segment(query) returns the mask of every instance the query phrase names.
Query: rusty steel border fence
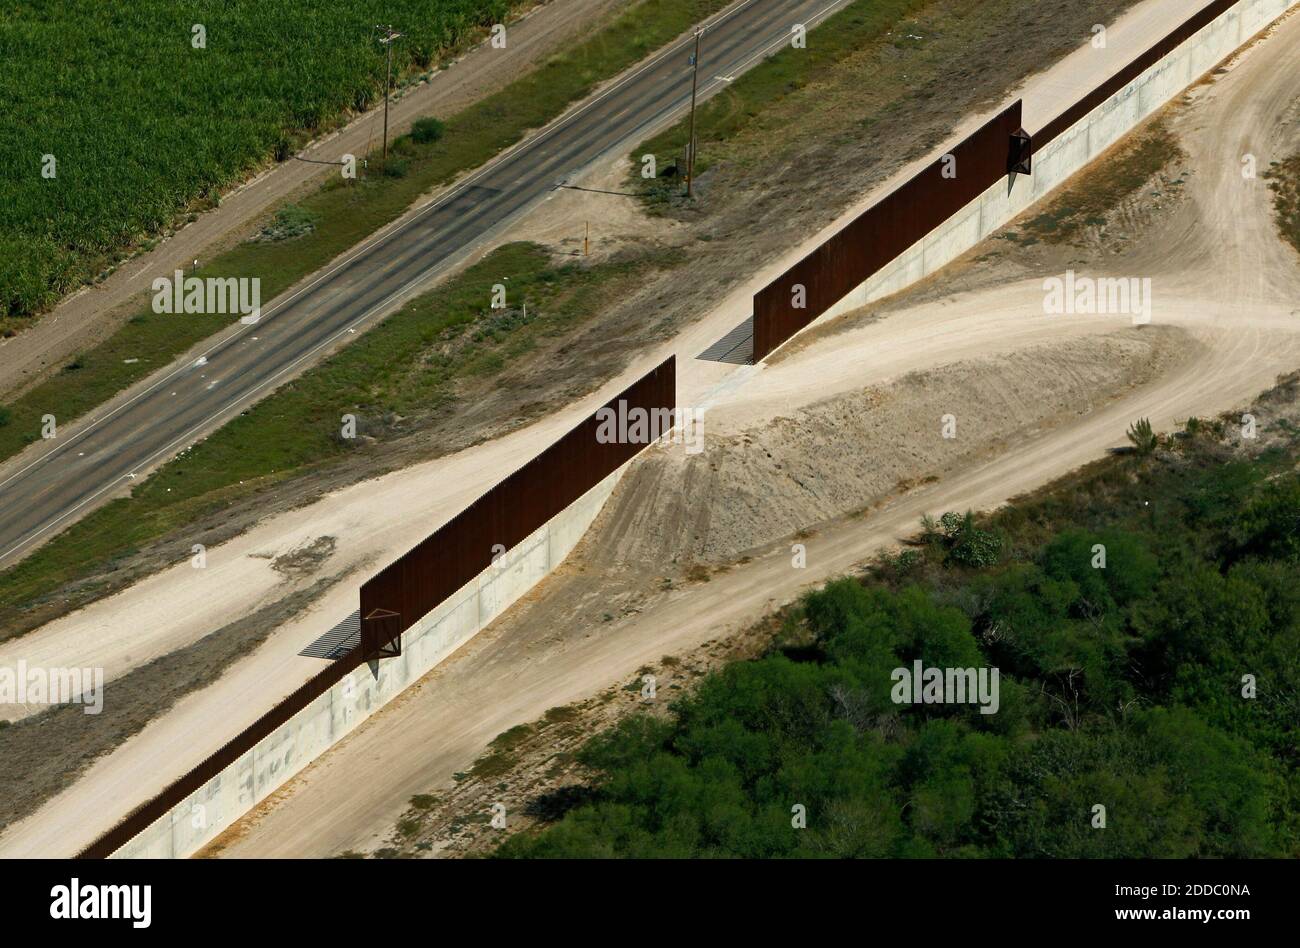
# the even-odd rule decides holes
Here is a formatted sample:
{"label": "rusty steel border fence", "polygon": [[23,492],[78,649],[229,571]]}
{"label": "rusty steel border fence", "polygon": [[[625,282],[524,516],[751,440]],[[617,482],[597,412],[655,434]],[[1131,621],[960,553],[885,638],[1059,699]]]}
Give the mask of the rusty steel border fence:
{"label": "rusty steel border fence", "polygon": [[1213,0],[1120,70],[1032,135],[1033,151],[1037,151],[1052,141],[1200,30],[1241,1],[1239,0]]}
{"label": "rusty steel border fence", "polygon": [[[1241,0],[1213,0],[1032,135],[1023,131],[1019,100],[948,152],[956,161],[956,177],[943,177],[944,158],[935,161],[872,206],[753,296],[753,360],[759,362],[833,306],[854,288],[899,256],[1006,174],[1030,170],[1029,158],[1083,118],[1204,27],[1236,5]],[[803,307],[795,307],[794,289],[803,286]]]}
{"label": "rusty steel border fence", "polygon": [[[361,587],[362,617],[380,612],[383,623],[362,624],[362,641],[290,694],[199,764],[138,807],[84,849],[77,858],[106,858],[225,770],[351,672],[372,659],[388,654],[399,634],[491,564],[493,543],[511,549],[653,442],[653,437],[632,441],[602,441],[598,436],[603,409],[625,415],[635,409],[672,414],[676,407],[675,356],[670,356],[460,513]],[[667,433],[662,427],[650,433]]]}
{"label": "rusty steel border fence", "polygon": [[[362,643],[369,654],[384,654],[393,639],[492,564],[494,551],[510,550],[645,448],[646,444],[599,440],[598,411],[458,514],[445,525],[361,586]],[[675,408],[675,357],[669,358],[602,407],[614,411],[669,412]]]}
{"label": "rusty steel border fence", "polygon": [[[837,303],[853,289],[1000,180],[1021,159],[1017,136],[1021,134],[1021,100],[1017,100],[940,158],[890,192],[754,296],[754,362],[758,362]],[[802,286],[802,306],[796,304],[795,291]]]}

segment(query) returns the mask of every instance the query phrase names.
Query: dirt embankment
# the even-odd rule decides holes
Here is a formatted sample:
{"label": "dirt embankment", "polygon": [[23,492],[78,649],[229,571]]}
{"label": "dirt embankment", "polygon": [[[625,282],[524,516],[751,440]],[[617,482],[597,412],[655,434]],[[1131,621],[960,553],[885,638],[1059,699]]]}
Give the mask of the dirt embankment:
{"label": "dirt embankment", "polygon": [[548,587],[546,599],[530,606],[527,622],[557,629],[606,622],[641,612],[663,592],[701,581],[776,548],[804,540],[840,520],[862,516],[918,487],[949,479],[1045,432],[1063,428],[1188,364],[1202,348],[1178,327],[1145,326],[1118,330],[943,364],[936,356],[936,367],[844,393],[730,432],[724,418],[711,434],[706,412],[703,453],[687,454],[680,444],[646,453],[625,476],[583,543]]}
{"label": "dirt embankment", "polygon": [[718,565],[828,520],[868,508],[909,487],[937,479],[1006,449],[1008,443],[1060,425],[1156,378],[1188,356],[1188,343],[1181,331],[1168,327],[1145,327],[1057,344],[1032,347],[993,358],[960,361],[821,402],[728,437],[708,436],[704,452],[689,456],[679,448],[658,451],[631,471],[615,496],[613,515],[619,527],[598,548],[601,568],[640,573],[663,569],[665,563]]}

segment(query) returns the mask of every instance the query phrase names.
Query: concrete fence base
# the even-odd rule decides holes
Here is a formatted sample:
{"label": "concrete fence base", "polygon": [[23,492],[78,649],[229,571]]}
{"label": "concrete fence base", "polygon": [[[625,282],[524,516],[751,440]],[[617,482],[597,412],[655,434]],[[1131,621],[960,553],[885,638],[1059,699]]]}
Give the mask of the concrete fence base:
{"label": "concrete fence base", "polygon": [[404,633],[402,653],[354,670],[256,746],[114,853],[112,858],[183,858],[198,851],[378,710],[433,669],[529,591],[568,556],[596,518],[626,468],[626,463],[508,552]]}

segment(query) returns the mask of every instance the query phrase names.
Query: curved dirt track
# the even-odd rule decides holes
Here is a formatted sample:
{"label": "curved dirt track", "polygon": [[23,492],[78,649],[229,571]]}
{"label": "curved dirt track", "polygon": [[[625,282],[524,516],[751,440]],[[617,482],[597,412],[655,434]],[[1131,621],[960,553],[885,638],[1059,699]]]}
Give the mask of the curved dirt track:
{"label": "curved dirt track", "polygon": [[[1199,276],[1186,276],[1165,248],[1152,256],[1166,269],[1139,272],[1137,262],[1123,261],[1124,271],[1157,277],[1155,321],[1179,327],[1206,345],[1204,354],[1128,397],[939,484],[907,494],[859,522],[824,530],[809,542],[809,569],[792,575],[788,549],[778,549],[700,585],[663,593],[631,616],[592,630],[546,625],[522,635],[554,581],[311,768],[284,804],[270,810],[229,853],[315,855],[369,846],[411,793],[423,792],[469,762],[500,730],[593,691],[646,661],[745,625],[802,588],[849,568],[876,547],[911,532],[921,512],[991,505],[1084,463],[1118,440],[1131,418],[1147,414],[1158,427],[1245,401],[1300,359],[1290,325],[1296,317],[1282,300],[1299,300],[1292,253],[1272,233],[1267,191],[1259,181],[1243,201],[1227,182],[1239,165],[1220,156],[1238,145],[1222,128],[1235,127],[1238,140],[1274,127],[1277,110],[1300,86],[1295,63],[1300,17],[1293,17],[1245,59],[1249,69],[1220,78],[1196,120],[1220,130],[1187,143],[1203,170],[1192,189],[1207,221],[1176,221],[1188,254],[1201,242]],[[201,585],[186,564],[77,615],[117,630],[106,649],[134,664],[141,648],[163,652],[212,628],[212,617],[243,611],[280,582],[261,555],[283,553],[318,535],[339,536],[348,561],[327,567],[360,566],[404,548],[477,494],[483,469],[512,469],[626,382],[626,375],[562,414],[490,444],[329,496],[311,508],[279,517],[209,554],[209,574]],[[1041,316],[1042,279],[897,310],[876,323],[812,341],[769,366],[735,372],[728,366],[693,362],[681,383],[683,404],[710,403],[709,432],[725,435],[815,402],[938,365],[1121,329],[1127,318]],[[354,606],[355,592],[344,582],[203,693],[191,695],[0,841],[3,852],[51,854],[73,849],[96,834],[82,814],[124,810],[124,800],[142,799],[209,752],[219,736],[236,730],[319,666],[295,652]],[[742,291],[672,344],[682,358],[702,350],[735,322]],[[1230,231],[1246,216],[1267,241],[1204,264],[1216,218]],[[140,608],[171,616],[172,640],[161,644],[141,632]],[[1059,83],[1056,72],[1047,75],[1048,102],[1067,102],[1093,80]],[[1223,291],[1226,287],[1257,287],[1258,306]],[[72,641],[67,626],[50,638],[52,655]],[[657,351],[627,370],[630,376],[664,355]],[[1271,142],[1255,144],[1264,168]],[[917,428],[939,436],[937,418]],[[359,773],[386,775],[383,787]],[[1211,287],[1219,268],[1233,271]],[[1149,41],[1150,22],[1135,41]],[[1124,31],[1112,28],[1112,47]]]}
{"label": "curved dirt track", "polygon": [[[411,795],[435,791],[471,763],[495,735],[559,705],[585,698],[650,662],[742,629],[770,609],[914,532],[920,515],[950,509],[989,508],[1083,465],[1122,440],[1131,420],[1147,415],[1158,429],[1248,403],[1281,373],[1300,367],[1300,258],[1277,237],[1266,183],[1241,177],[1241,156],[1256,154],[1260,169],[1300,146],[1300,16],[1292,16],[1225,72],[1196,88],[1173,123],[1194,170],[1185,202],[1146,236],[1141,250],[1087,271],[1089,275],[1151,276],[1155,298],[1152,332],[1166,326],[1186,337],[1185,356],[1160,378],[1049,431],[1027,436],[1009,450],[936,484],[907,492],[858,520],[841,520],[806,538],[808,568],[792,571],[788,544],[775,544],[749,561],[697,583],[642,597],[628,614],[604,623],[590,619],[609,603],[597,570],[607,565],[601,545],[618,542],[633,511],[645,511],[647,478],[627,477],[582,549],[523,604],[354,733],[219,842],[219,854],[231,856],[322,856],[377,847]],[[715,398],[708,419],[710,437],[740,434],[795,411],[921,369],[1059,340],[1112,335],[1129,324],[1129,317],[1044,317],[1041,277],[913,305],[894,305],[883,320],[818,336]],[[918,419],[916,438],[939,437],[938,419]]]}

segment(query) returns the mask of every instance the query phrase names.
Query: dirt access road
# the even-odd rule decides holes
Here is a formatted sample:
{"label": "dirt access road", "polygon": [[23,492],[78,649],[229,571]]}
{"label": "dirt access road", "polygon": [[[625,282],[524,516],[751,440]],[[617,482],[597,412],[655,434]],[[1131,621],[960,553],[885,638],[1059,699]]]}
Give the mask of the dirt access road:
{"label": "dirt access road", "polygon": [[[310,537],[337,536],[340,553],[331,570],[361,565],[400,553],[498,477],[515,467],[668,351],[652,351],[598,393],[552,418],[488,444],[330,495],[312,507],[281,516],[209,553],[209,568],[200,579],[185,565],[36,633],[56,653],[75,656],[87,637],[76,632],[77,623],[94,622],[108,648],[129,663],[159,627],[175,637],[197,637],[240,613],[279,581],[263,556],[287,551]],[[114,753],[93,765],[84,777],[31,818],[11,828],[0,841],[3,853],[55,854],[73,851],[103,828],[85,815],[121,813],[183,771],[319,667],[296,651],[354,608],[355,591],[344,584],[321,599],[315,608],[279,629],[272,639],[203,692],[189,696]],[[1148,0],[1110,28],[1108,51],[1081,50],[1027,83],[1023,92],[1030,115],[1049,118],[1134,55],[1183,11],[1179,3]],[[751,395],[745,389],[769,370],[697,362],[691,358],[748,314],[748,295],[786,264],[778,260],[672,344],[681,361],[682,402],[744,403]],[[520,694],[523,706],[506,700],[467,714],[459,754],[477,740],[479,746],[501,729],[502,715],[526,721],[531,701],[543,708],[565,701],[566,687],[549,690],[541,684]],[[1113,441],[1119,428],[1104,427],[1072,453],[1049,449],[1046,469],[1023,465],[1024,478],[991,481],[1000,490],[1048,476],[1057,462],[1079,463]],[[979,333],[984,316],[955,314],[941,304],[886,322],[900,333],[920,319],[946,334]],[[732,587],[742,614],[755,614],[786,590],[762,577],[750,589]],[[858,352],[858,366],[870,366],[858,384],[884,379],[908,366],[907,360],[875,364]],[[579,662],[574,687],[587,687],[608,677],[604,667]],[[1003,321],[1011,327],[1025,321],[1011,303],[1003,308]],[[977,308],[960,307],[961,314],[996,313],[985,295]],[[893,521],[873,520],[882,538],[895,535]],[[673,649],[671,636],[662,643],[645,640],[656,655]],[[728,612],[708,619],[715,632],[725,631]],[[151,629],[141,618],[150,614],[171,620]],[[619,652],[618,661],[640,662],[639,650]],[[866,542],[859,531],[845,543],[857,552]],[[900,528],[914,523],[911,508],[895,521]],[[880,193],[879,189],[844,215],[849,218]],[[349,845],[335,837],[322,837],[322,846]],[[994,340],[986,350],[1000,352],[1007,340]],[[1042,312],[1039,292],[1028,312]],[[933,360],[941,363],[947,350],[935,349]],[[811,571],[800,578],[809,583],[821,573]],[[375,796],[381,811],[391,801]],[[972,490],[971,504],[986,496]],[[925,503],[944,502],[940,494]]]}
{"label": "dirt access road", "polygon": [[[102,282],[75,292],[18,336],[0,340],[0,397],[11,397],[33,385],[77,353],[105,339],[141,306],[152,280],[188,266],[195,259],[205,260],[251,233],[257,220],[278,204],[320,185],[335,170],[325,165],[293,160],[275,165],[223,196],[219,206],[202,214],[151,249],[128,260]],[[502,88],[569,43],[588,34],[593,24],[628,5],[632,0],[545,0],[510,24],[508,47],[495,50],[483,42],[422,83],[396,95],[390,105],[390,136],[402,135],[421,115],[451,115]],[[300,151],[300,156],[315,162],[337,161],[342,154],[365,155],[376,142],[382,120],[382,104]]]}
{"label": "dirt access road", "polygon": [[[703,582],[646,595],[624,616],[604,623],[595,615],[610,602],[610,570],[632,534],[697,510],[676,511],[654,478],[637,476],[663,459],[651,457],[628,474],[590,537],[565,567],[504,619],[347,738],[219,841],[219,854],[233,857],[316,856],[376,849],[415,793],[439,793],[497,734],[632,677],[638,668],[746,628],[768,611],[915,532],[921,514],[991,507],[1083,465],[1119,442],[1132,418],[1146,416],[1160,429],[1247,403],[1282,372],[1300,367],[1300,258],[1277,237],[1267,184],[1241,178],[1241,155],[1256,154],[1263,166],[1300,146],[1300,16],[1294,15],[1210,82],[1196,87],[1172,121],[1190,170],[1187,199],[1151,230],[1133,253],[1088,262],[1071,249],[1060,256],[1091,275],[1151,276],[1156,300],[1152,328],[1133,330],[1128,316],[1045,317],[1041,277],[915,302],[895,301],[883,318],[841,320],[717,400],[709,416],[709,438],[747,437],[825,407],[919,367],[941,373],[966,360],[1038,352],[1043,332],[1076,340],[1165,331],[1184,338],[1183,353],[1158,379],[1097,405],[1080,406],[1076,419],[1038,434],[1028,433],[989,459],[889,501],[864,517],[833,522],[806,539],[808,568],[792,569],[789,538]],[[938,416],[917,418],[915,434],[905,444],[877,446],[875,454],[848,439],[831,454],[862,452],[864,470],[889,451],[907,451],[940,437]],[[679,486],[697,462],[660,448],[680,470],[665,480]],[[753,497],[776,495],[782,484],[752,483]],[[970,409],[956,401],[950,408],[960,418]],[[863,425],[845,421],[846,436]]]}

